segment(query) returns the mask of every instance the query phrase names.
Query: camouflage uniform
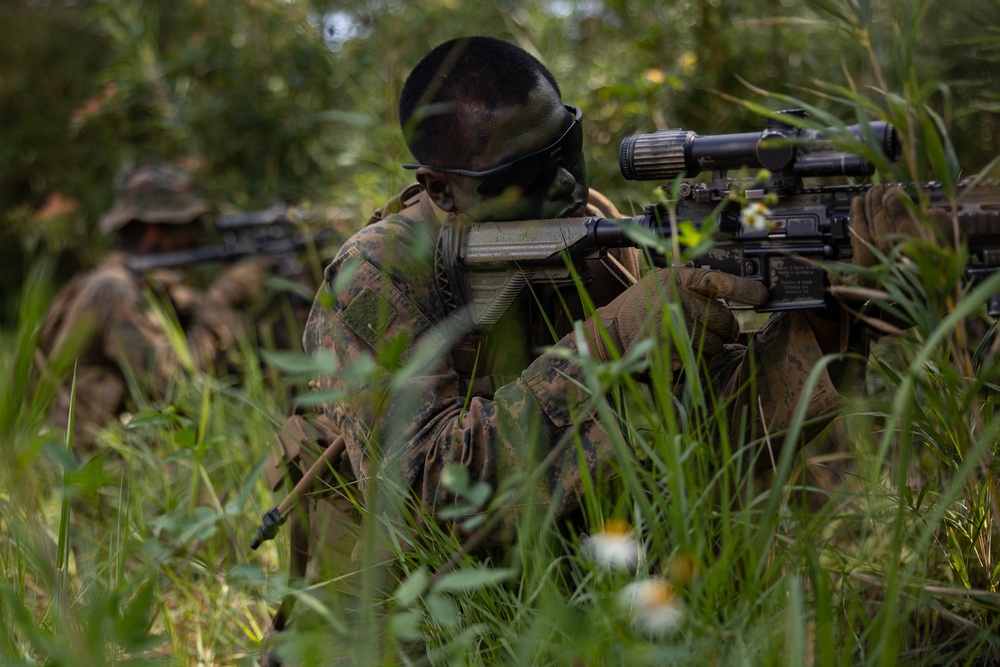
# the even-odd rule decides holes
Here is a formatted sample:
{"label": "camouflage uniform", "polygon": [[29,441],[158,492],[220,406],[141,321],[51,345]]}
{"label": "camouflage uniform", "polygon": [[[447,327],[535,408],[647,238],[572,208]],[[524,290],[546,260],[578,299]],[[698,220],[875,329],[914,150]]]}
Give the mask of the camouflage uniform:
{"label": "camouflage uniform", "polygon": [[[325,404],[326,414],[345,439],[350,470],[364,491],[377,474],[382,488],[394,495],[396,485],[431,513],[455,500],[441,484],[442,469],[452,461],[466,466],[473,483],[483,481],[496,489],[513,476],[530,471],[545,457],[546,468],[536,498],[521,498],[519,502],[555,502],[558,516],[575,510],[583,472],[577,463],[583,460],[592,475],[612,459],[611,439],[605,429],[617,426],[599,423],[586,407],[589,397],[581,387],[582,369],[577,363],[546,348],[576,349],[568,333],[572,320],[581,316],[575,292],[540,289],[524,297],[488,335],[467,335],[449,305],[449,287],[436,273],[433,254],[438,232],[446,217],[416,185],[401,196],[400,212],[373,220],[346,242],[328,269],[305,330],[304,343],[307,352],[332,351],[340,365],[337,375],[320,379],[321,387],[342,393],[342,399]],[[732,422],[737,425],[745,409],[760,418],[758,404],[745,388],[753,382],[770,433],[787,427],[808,375],[822,353],[804,316],[796,312],[773,316],[747,345],[732,345],[714,362],[710,373],[723,401],[731,401]],[[621,292],[638,269],[635,251],[622,251],[614,265],[595,260],[581,269],[593,276],[591,297],[599,307]],[[808,417],[821,420],[835,409],[839,396],[834,380],[825,372],[809,400]],[[416,361],[426,352],[438,352],[436,359],[400,380],[391,378],[394,369]],[[619,217],[608,202],[593,192],[590,214]],[[375,373],[358,381],[350,379],[363,358],[376,359]],[[750,426],[759,435],[762,422]]]}
{"label": "camouflage uniform", "polygon": [[[56,374],[60,384],[51,407],[50,420],[56,427],[65,428],[68,420],[73,362],[76,366],[76,441],[83,449],[92,445],[95,432],[125,411],[131,382],[153,394],[164,388],[180,361],[171,345],[161,319],[147,297],[148,292],[167,301],[181,323],[194,366],[205,370],[219,365],[227,354],[236,351],[238,338],[245,334],[246,325],[231,305],[247,290],[230,272],[222,274],[208,295],[186,284],[182,271],[159,269],[140,275],[127,266],[124,252],[111,252],[93,270],[74,277],[57,295],[46,316],[40,338],[39,362],[43,372]],[[195,194],[188,173],[167,165],[146,165],[121,173],[116,181],[116,205],[100,221],[100,230],[110,234],[129,222],[187,224],[212,209],[209,203]],[[54,368],[56,362],[68,364],[67,368]]]}

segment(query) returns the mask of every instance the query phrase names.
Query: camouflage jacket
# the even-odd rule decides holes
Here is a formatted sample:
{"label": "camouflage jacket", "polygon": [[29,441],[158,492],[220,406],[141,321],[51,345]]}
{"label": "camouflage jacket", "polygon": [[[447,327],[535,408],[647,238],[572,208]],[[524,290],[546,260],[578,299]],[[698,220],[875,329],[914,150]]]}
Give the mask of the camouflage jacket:
{"label": "camouflage jacket", "polygon": [[[230,307],[185,284],[181,273],[171,270],[157,270],[141,276],[125,266],[125,255],[116,252],[108,255],[92,270],[75,277],[57,294],[44,320],[39,345],[39,365],[44,373],[53,373],[60,384],[51,408],[51,420],[55,427],[66,428],[70,403],[70,385],[74,362],[76,366],[76,440],[85,447],[91,442],[95,431],[126,409],[128,388],[132,383],[152,395],[162,392],[179,365],[188,364],[202,370],[221,367],[227,355],[236,351],[238,338],[245,334],[246,327],[240,315]],[[159,311],[151,306],[147,291],[154,296],[166,297],[165,308],[173,310],[182,328],[190,358],[174,349]]]}
{"label": "camouflage jacket", "polygon": [[[583,474],[605,468],[612,458],[611,424],[601,424],[587,408],[589,396],[581,386],[582,368],[564,351],[575,352],[574,340],[565,334],[575,314],[574,294],[537,292],[521,302],[487,335],[468,335],[459,315],[448,311],[448,285],[435,273],[434,248],[445,215],[420,191],[411,189],[399,212],[374,219],[345,243],[327,271],[305,330],[304,347],[309,354],[327,350],[337,362],[337,372],[318,381],[318,386],[330,392],[323,409],[345,438],[350,468],[364,491],[378,478],[384,496],[411,498],[432,513],[456,500],[441,482],[446,464],[456,462],[468,469],[471,483],[485,482],[497,490],[543,464],[536,498],[519,497],[517,503],[555,502],[557,514],[564,515],[576,508]],[[760,416],[772,432],[787,426],[810,371],[822,354],[809,326],[799,313],[773,316],[747,345],[732,345],[713,363],[712,378],[729,407],[735,425],[746,413]],[[840,395],[829,375],[824,373],[809,400],[808,416],[821,418],[833,412]],[[614,287],[591,295],[598,307],[608,302],[626,286],[620,275],[591,283]],[[620,256],[627,273],[638,270],[638,262],[626,252]],[[590,214],[618,217],[608,203]],[[589,270],[615,272],[613,268],[597,266]],[[759,415],[757,396],[767,413]],[[594,193],[592,202],[607,202]]]}

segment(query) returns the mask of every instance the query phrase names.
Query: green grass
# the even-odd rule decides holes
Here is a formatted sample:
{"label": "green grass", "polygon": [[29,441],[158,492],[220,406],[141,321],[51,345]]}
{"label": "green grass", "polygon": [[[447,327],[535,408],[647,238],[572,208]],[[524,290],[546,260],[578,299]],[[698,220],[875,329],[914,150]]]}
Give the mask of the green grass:
{"label": "green grass", "polygon": [[[905,302],[919,325],[874,347],[867,386],[819,441],[800,452],[796,436],[769,442],[705,441],[718,425],[711,398],[697,386],[669,401],[670,376],[654,369],[654,402],[630,381],[613,401],[601,389],[623,381],[622,366],[591,364],[596,409],[603,420],[657,426],[630,430],[617,443],[615,479],[589,480],[583,512],[593,527],[615,517],[634,525],[647,554],[636,575],[606,571],[589,560],[575,535],[539,507],[519,514],[517,548],[482,559],[462,554],[462,542],[409,507],[365,517],[361,560],[344,577],[299,593],[298,609],[312,608],[311,625],[289,636],[286,650],[305,655],[304,664],[326,664],[331,650],[353,652],[360,664],[404,662],[409,642],[422,638],[433,664],[633,665],[638,664],[969,664],[998,657],[996,450],[1000,425],[995,408],[996,350],[963,350],[956,339],[963,317],[978,313],[994,284],[962,298],[946,318],[940,307],[950,294],[924,291],[916,263],[885,282],[889,290],[917,292]],[[107,429],[93,457],[78,461],[66,451],[66,435],[43,427],[45,388],[29,381],[32,369],[23,362],[50,291],[41,268],[24,289],[21,327],[3,340],[4,365],[16,371],[3,396],[4,472],[0,646],[4,664],[91,665],[118,664],[251,664],[272,610],[287,587],[286,533],[254,553],[248,549],[262,511],[276,502],[259,475],[285,408],[256,373],[239,385],[195,373],[178,383],[168,403],[148,403],[126,424]],[[684,620],[672,635],[652,641],[635,632],[616,598],[627,583],[653,574],[673,577]],[[474,506],[483,498],[458,477],[453,487]],[[749,462],[773,456],[778,469],[761,477]],[[379,482],[385,498],[402,497],[388,476]],[[697,358],[687,336],[674,339],[684,357]],[[678,563],[694,563],[693,578],[676,577]],[[329,589],[350,590],[331,599]]]}

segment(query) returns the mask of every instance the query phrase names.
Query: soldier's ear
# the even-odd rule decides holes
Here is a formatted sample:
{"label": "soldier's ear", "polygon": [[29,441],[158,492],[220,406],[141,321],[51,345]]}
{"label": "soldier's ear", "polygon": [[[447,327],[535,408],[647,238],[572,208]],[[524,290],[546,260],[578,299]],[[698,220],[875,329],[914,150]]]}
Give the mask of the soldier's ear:
{"label": "soldier's ear", "polygon": [[419,183],[423,186],[434,203],[442,210],[449,213],[455,212],[456,208],[453,195],[452,186],[446,175],[431,168],[427,167],[421,167],[417,169],[416,176]]}

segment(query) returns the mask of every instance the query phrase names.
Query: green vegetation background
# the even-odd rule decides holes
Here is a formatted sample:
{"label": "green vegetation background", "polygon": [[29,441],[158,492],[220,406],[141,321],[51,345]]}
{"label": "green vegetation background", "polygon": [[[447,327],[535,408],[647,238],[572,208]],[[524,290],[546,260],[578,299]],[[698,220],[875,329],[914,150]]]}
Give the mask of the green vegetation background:
{"label": "green vegetation background", "polygon": [[[47,394],[30,382],[32,333],[54,289],[76,271],[91,266],[112,241],[97,233],[98,216],[110,205],[112,176],[122,163],[148,156],[182,160],[195,167],[203,189],[224,208],[261,209],[276,200],[313,203],[337,220],[361,220],[409,181],[394,105],[406,72],[432,45],[461,34],[487,34],[512,39],[539,56],[561,81],[565,100],[583,108],[592,183],[626,208],[649,201],[654,183],[625,183],[617,172],[617,144],[626,135],[672,126],[714,135],[762,128],[763,119],[741,99],[775,110],[796,96],[848,122],[864,106],[892,116],[894,106],[877,91],[882,88],[919,110],[914,125],[936,118],[967,175],[988,167],[1000,142],[1000,5],[993,0],[957,3],[890,0],[609,2],[560,0],[541,2],[215,0],[74,2],[11,0],[0,5],[0,293],[5,386],[0,396],[5,486],[1,491],[0,663],[6,664],[249,664],[279,592],[283,558],[276,548],[254,556],[245,549],[261,511],[273,502],[257,476],[287,399],[257,377],[238,390],[196,377],[166,405],[153,405],[133,427],[108,433],[107,449],[129,461],[117,468],[102,457],[79,466],[39,424]],[[773,511],[726,514],[692,489],[673,488],[678,498],[692,493],[694,516],[672,507],[662,519],[694,539],[654,537],[663,554],[696,552],[704,574],[692,600],[700,611],[683,640],[668,646],[644,643],[583,606],[604,606],[607,581],[564,598],[540,576],[498,591],[488,574],[449,589],[428,589],[420,574],[435,558],[408,562],[409,602],[426,601],[417,617],[404,608],[391,637],[406,639],[412,622],[437,631],[441,664],[571,664],[655,663],[834,664],[975,664],[997,658],[998,566],[992,357],[980,350],[971,373],[957,359],[930,298],[923,328],[877,359],[868,403],[854,407],[844,429],[862,466],[855,491],[812,519]],[[932,150],[910,165],[921,177],[952,178]],[[860,437],[887,421],[899,428],[891,436]],[[735,536],[725,523],[752,527]],[[437,557],[454,547],[442,536]],[[465,590],[462,603],[447,594]]]}

